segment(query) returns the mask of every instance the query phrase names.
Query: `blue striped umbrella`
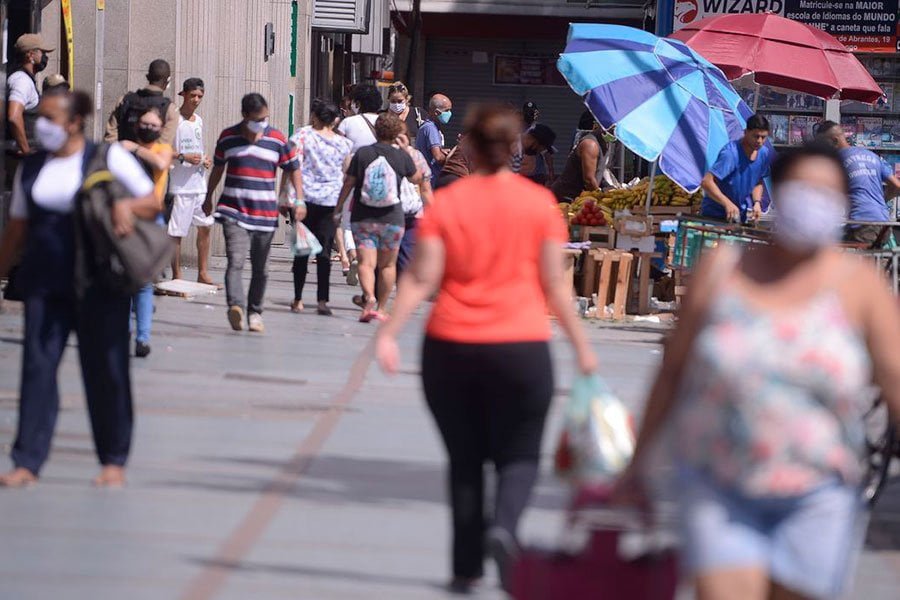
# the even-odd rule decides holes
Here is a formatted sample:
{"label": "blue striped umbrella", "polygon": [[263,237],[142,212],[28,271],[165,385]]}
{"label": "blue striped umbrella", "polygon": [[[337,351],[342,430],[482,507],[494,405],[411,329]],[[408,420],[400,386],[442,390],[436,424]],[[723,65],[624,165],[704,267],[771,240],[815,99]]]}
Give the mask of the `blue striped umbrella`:
{"label": "blue striped umbrella", "polygon": [[661,171],[687,191],[695,191],[725,145],[742,134],[751,111],[718,68],[679,41],[658,37],[642,30],[616,25],[571,24],[567,46],[558,63],[558,68],[575,92],[584,97],[586,105],[605,129],[615,128],[615,136],[627,147],[646,160],[657,162]]}

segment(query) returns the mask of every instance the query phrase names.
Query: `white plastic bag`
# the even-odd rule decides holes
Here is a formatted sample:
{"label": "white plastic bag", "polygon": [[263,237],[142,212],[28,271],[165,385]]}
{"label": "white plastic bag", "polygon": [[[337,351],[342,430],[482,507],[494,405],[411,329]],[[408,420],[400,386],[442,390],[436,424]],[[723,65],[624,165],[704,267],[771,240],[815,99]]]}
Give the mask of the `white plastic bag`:
{"label": "white plastic bag", "polygon": [[557,448],[555,460],[557,473],[578,486],[611,482],[629,463],[634,452],[635,438],[629,414],[621,400],[615,396],[606,384],[597,376],[578,377],[573,384],[572,394],[565,412],[563,428]]}
{"label": "white plastic bag", "polygon": [[323,248],[321,244],[308,228],[301,221],[296,221],[289,226],[287,240],[294,256],[315,256],[322,252]]}

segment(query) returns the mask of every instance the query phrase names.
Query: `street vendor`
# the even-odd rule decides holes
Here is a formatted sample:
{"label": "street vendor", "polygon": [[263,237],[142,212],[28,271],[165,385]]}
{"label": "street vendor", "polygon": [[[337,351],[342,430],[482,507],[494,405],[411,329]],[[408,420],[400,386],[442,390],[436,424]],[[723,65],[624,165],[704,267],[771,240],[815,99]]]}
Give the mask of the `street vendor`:
{"label": "street vendor", "polygon": [[[818,128],[817,138],[835,146],[839,151],[849,178],[850,220],[873,223],[880,222],[888,222],[893,220],[886,202],[883,183],[893,187],[893,193],[900,191],[900,178],[896,177],[889,166],[880,156],[864,148],[851,146],[842,127],[834,121],[824,121]],[[845,235],[846,241],[875,245],[883,236],[884,227],[876,225],[848,225]]]}
{"label": "street vendor", "polygon": [[741,138],[730,142],[723,147],[711,169],[704,177],[701,185],[705,193],[701,207],[701,216],[724,221],[746,223],[748,219],[754,221],[758,220],[762,213],[761,203],[764,190],[763,179],[768,176],[770,165],[774,157],[773,146],[766,144],[771,126],[766,118],[757,114],[748,119],[745,131]]}
{"label": "street vendor", "polygon": [[603,174],[608,165],[608,157],[609,146],[604,137],[602,128],[589,111],[585,111],[579,122],[579,130],[563,171],[550,188],[556,197],[558,202],[567,202],[578,197],[585,191],[594,191],[600,189],[603,181]]}

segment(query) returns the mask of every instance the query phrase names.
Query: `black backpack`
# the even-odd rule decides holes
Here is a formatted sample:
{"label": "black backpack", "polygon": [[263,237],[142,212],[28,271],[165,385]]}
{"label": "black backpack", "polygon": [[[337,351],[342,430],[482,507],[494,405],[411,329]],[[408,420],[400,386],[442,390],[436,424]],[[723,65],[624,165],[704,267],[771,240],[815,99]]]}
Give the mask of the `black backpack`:
{"label": "black backpack", "polygon": [[76,261],[76,291],[80,296],[91,282],[97,283],[112,291],[128,295],[136,293],[141,287],[152,282],[169,262],[175,247],[165,228],[150,220],[135,218],[133,232],[121,238],[114,233],[111,215],[111,204],[118,199],[131,196],[126,189],[108,170],[107,155],[109,148],[108,144],[100,144],[84,159],[88,162],[83,184],[76,201],[76,225],[80,235],[78,251],[80,255]]}
{"label": "black backpack", "polygon": [[172,101],[160,92],[144,89],[127,93],[118,107],[116,115],[118,124],[118,140],[138,141],[136,135],[137,124],[141,116],[148,110],[152,108],[158,109],[164,121],[169,107]]}

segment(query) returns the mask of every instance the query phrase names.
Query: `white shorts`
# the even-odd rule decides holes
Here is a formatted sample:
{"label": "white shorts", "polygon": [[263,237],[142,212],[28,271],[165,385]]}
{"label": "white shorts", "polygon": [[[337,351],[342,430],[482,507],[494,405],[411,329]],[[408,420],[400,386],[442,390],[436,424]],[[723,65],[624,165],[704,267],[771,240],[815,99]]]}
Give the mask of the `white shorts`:
{"label": "white shorts", "polygon": [[188,235],[191,226],[202,227],[211,227],[214,222],[212,215],[207,216],[203,211],[202,207],[206,197],[206,193],[188,193],[184,194],[175,194],[172,208],[168,225],[168,234],[172,237],[182,238]]}
{"label": "white shorts", "polygon": [[350,213],[350,202],[346,201],[342,209],[340,228],[343,233],[345,250],[348,252],[356,250],[356,244],[351,230]]}

